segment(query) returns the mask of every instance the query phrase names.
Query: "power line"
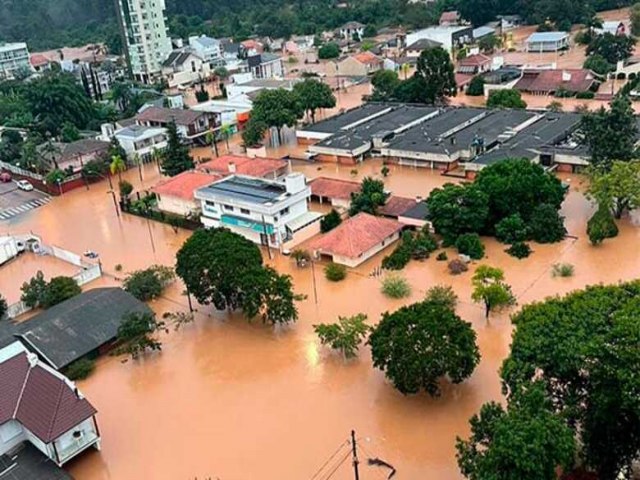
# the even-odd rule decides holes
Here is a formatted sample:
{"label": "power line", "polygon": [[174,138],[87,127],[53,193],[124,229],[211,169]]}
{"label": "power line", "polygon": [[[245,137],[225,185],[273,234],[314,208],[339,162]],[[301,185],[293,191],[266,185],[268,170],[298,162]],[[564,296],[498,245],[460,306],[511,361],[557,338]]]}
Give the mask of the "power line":
{"label": "power line", "polygon": [[329,480],[336,472],[341,465],[350,457],[352,453],[351,450],[348,450],[342,459],[334,468],[329,474],[328,476],[324,477],[324,479],[322,480]]}
{"label": "power line", "polygon": [[310,480],[314,480],[325,468],[335,457],[340,451],[342,449],[349,444],[348,440],[339,445],[339,446],[336,450],[324,463],[316,472],[310,479]]}

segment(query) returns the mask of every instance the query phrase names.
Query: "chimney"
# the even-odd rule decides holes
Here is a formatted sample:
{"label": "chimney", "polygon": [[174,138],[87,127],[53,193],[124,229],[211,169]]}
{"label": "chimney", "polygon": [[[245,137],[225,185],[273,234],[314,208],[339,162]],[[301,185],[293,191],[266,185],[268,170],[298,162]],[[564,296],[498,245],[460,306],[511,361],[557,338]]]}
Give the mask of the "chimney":
{"label": "chimney", "polygon": [[228,164],[228,171],[231,173],[236,173],[237,169],[235,162],[231,161],[229,161]]}
{"label": "chimney", "polygon": [[572,77],[571,73],[566,71],[567,70],[563,70],[562,73],[562,82],[570,82]]}
{"label": "chimney", "polygon": [[36,367],[38,364],[38,359],[37,355],[34,354],[29,352],[28,354],[27,352],[27,359],[30,366],[32,368]]}
{"label": "chimney", "polygon": [[418,195],[418,196],[415,197],[415,200],[417,203],[421,203],[423,201],[423,197]]}
{"label": "chimney", "polygon": [[292,195],[298,193],[302,191],[306,188],[306,179],[303,173],[299,172],[289,173],[285,178],[285,185],[287,193]]}

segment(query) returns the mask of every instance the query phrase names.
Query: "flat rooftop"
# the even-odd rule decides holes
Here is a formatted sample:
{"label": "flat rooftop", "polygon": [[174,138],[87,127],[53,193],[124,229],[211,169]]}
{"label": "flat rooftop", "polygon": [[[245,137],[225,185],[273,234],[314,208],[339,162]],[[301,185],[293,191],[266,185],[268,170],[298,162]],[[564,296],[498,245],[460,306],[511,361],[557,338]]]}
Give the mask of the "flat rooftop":
{"label": "flat rooftop", "polygon": [[73,477],[60,468],[29,443],[23,443],[11,452],[4,455],[0,456],[0,480],[73,480]]}
{"label": "flat rooftop", "polygon": [[204,196],[222,196],[233,200],[237,200],[250,203],[261,204],[275,203],[282,195],[286,193],[286,189],[284,185],[266,181],[261,179],[237,176],[233,176],[199,189],[197,193]]}
{"label": "flat rooftop", "polygon": [[417,121],[434,113],[438,110],[436,107],[422,106],[403,105],[395,108],[389,112],[379,116],[352,129],[337,133],[317,144],[318,146],[338,149],[343,150],[353,150],[362,146],[370,142],[374,137],[384,135],[392,132],[413,122]]}
{"label": "flat rooftop", "polygon": [[353,124],[364,120],[372,116],[391,108],[391,106],[386,104],[368,103],[355,108],[327,119],[306,127],[301,131],[306,131],[333,134]]}

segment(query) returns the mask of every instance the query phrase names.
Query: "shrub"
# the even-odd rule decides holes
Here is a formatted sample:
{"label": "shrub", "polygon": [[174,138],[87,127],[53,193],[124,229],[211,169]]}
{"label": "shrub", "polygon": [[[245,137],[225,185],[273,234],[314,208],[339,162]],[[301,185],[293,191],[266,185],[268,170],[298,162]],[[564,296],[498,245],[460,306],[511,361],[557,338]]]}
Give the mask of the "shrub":
{"label": "shrub", "polygon": [[473,259],[478,260],[484,257],[485,250],[480,238],[477,234],[473,233],[468,233],[460,236],[456,241],[455,245],[459,253],[466,255]]}
{"label": "shrub", "polygon": [[523,242],[515,242],[511,247],[505,250],[508,254],[516,258],[520,259],[528,257],[532,253],[531,249],[529,245]]}
{"label": "shrub", "polygon": [[419,260],[428,258],[432,252],[436,250],[438,246],[437,240],[435,238],[431,233],[428,228],[424,227],[421,231],[417,233],[413,239],[412,250],[412,258]]}
{"label": "shrub", "polygon": [[320,232],[324,233],[328,232],[338,226],[342,221],[339,213],[333,208],[329,213],[322,218],[320,224]]}
{"label": "shrub", "polygon": [[403,240],[399,244],[390,255],[383,258],[381,265],[383,269],[392,270],[401,270],[408,264],[411,259],[412,250],[411,245]]}
{"label": "shrub", "polygon": [[390,298],[398,299],[403,298],[410,296],[412,290],[410,285],[407,280],[399,276],[391,275],[384,278],[382,282],[381,292],[386,296]]}
{"label": "shrub", "polygon": [[480,76],[474,76],[470,82],[468,87],[466,91],[466,95],[471,96],[480,96],[484,95],[484,90],[485,80]]}
{"label": "shrub", "polygon": [[448,256],[446,252],[447,251],[442,251],[436,256],[436,260],[439,261],[444,261],[448,260]]}
{"label": "shrub", "polygon": [[548,204],[539,204],[534,210],[532,214],[530,223],[531,233],[531,238],[539,243],[552,243],[560,241],[564,238],[567,232],[564,226],[564,219],[552,205]]}
{"label": "shrub", "polygon": [[311,261],[311,255],[308,251],[301,249],[296,249],[292,251],[291,256],[296,262],[296,263],[299,267],[307,262]]}
{"label": "shrub", "polygon": [[620,72],[616,75],[616,79],[619,80],[625,80],[626,78],[626,74],[624,72]]}
{"label": "shrub", "polygon": [[491,91],[486,103],[488,108],[504,108],[523,109],[527,108],[527,103],[521,98],[521,94],[518,90],[512,89],[502,89],[500,90],[495,90]]}
{"label": "shrub", "polygon": [[386,165],[381,168],[381,174],[384,176],[382,177],[387,177],[389,175],[390,171],[390,169]]}
{"label": "shrub", "polygon": [[120,272],[124,269],[123,268],[122,264],[116,264],[114,268],[116,272]]}
{"label": "shrub", "polygon": [[123,285],[124,289],[140,301],[148,301],[159,297],[164,289],[175,277],[173,269],[163,266],[155,265],[146,269],[133,272],[124,280]]}
{"label": "shrub", "polygon": [[457,304],[458,298],[451,286],[441,285],[436,285],[428,289],[425,297],[425,301],[435,304],[441,305],[452,311],[454,310]]}
{"label": "shrub", "polygon": [[590,91],[585,91],[587,92],[579,92],[576,94],[576,98],[579,99],[592,99],[595,97],[595,93]]}
{"label": "shrub", "polygon": [[318,51],[318,55],[319,59],[331,59],[339,57],[340,53],[340,47],[335,43],[330,42],[320,47]]}
{"label": "shrub", "polygon": [[87,358],[82,358],[72,363],[66,368],[64,373],[70,380],[74,381],[78,380],[82,380],[86,378],[92,373],[95,368],[95,361]]}
{"label": "shrub", "polygon": [[134,187],[131,183],[125,180],[123,180],[119,182],[119,191],[121,198],[125,198],[129,196],[133,191]]}
{"label": "shrub", "polygon": [[501,242],[510,244],[524,241],[528,235],[528,230],[526,224],[518,214],[514,214],[504,218],[496,224],[496,238]]}
{"label": "shrub", "polygon": [[569,277],[573,276],[574,272],[574,265],[567,263],[558,263],[553,265],[552,270],[552,277]]}
{"label": "shrub", "polygon": [[346,277],[347,273],[346,266],[331,262],[325,267],[324,272],[326,279],[333,282],[337,282],[341,281]]}
{"label": "shrub", "polygon": [[635,80],[637,76],[635,72],[630,72],[628,76],[628,80]]}
{"label": "shrub", "polygon": [[597,74],[602,75],[606,75],[614,69],[615,67],[608,62],[605,58],[598,54],[594,54],[589,56],[585,61],[583,65],[585,69],[591,70]]}
{"label": "shrub", "polygon": [[448,267],[449,270],[452,275],[457,275],[462,273],[468,271],[468,267],[466,263],[458,259],[454,259],[449,262]]}
{"label": "shrub", "polygon": [[603,242],[606,238],[612,238],[618,236],[618,228],[611,212],[607,207],[600,207],[589,220],[587,226],[587,231],[590,241],[594,245],[598,245]]}

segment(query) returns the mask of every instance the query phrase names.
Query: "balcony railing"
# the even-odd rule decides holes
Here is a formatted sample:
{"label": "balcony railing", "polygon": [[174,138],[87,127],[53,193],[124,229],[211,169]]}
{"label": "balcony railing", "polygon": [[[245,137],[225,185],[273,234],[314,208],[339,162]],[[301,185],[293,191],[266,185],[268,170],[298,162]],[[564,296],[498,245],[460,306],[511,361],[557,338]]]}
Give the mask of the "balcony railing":
{"label": "balcony railing", "polygon": [[58,448],[57,453],[58,451],[59,464],[63,464],[79,453],[95,443],[99,438],[95,432],[85,433],[78,438],[74,438],[70,444],[63,449]]}

